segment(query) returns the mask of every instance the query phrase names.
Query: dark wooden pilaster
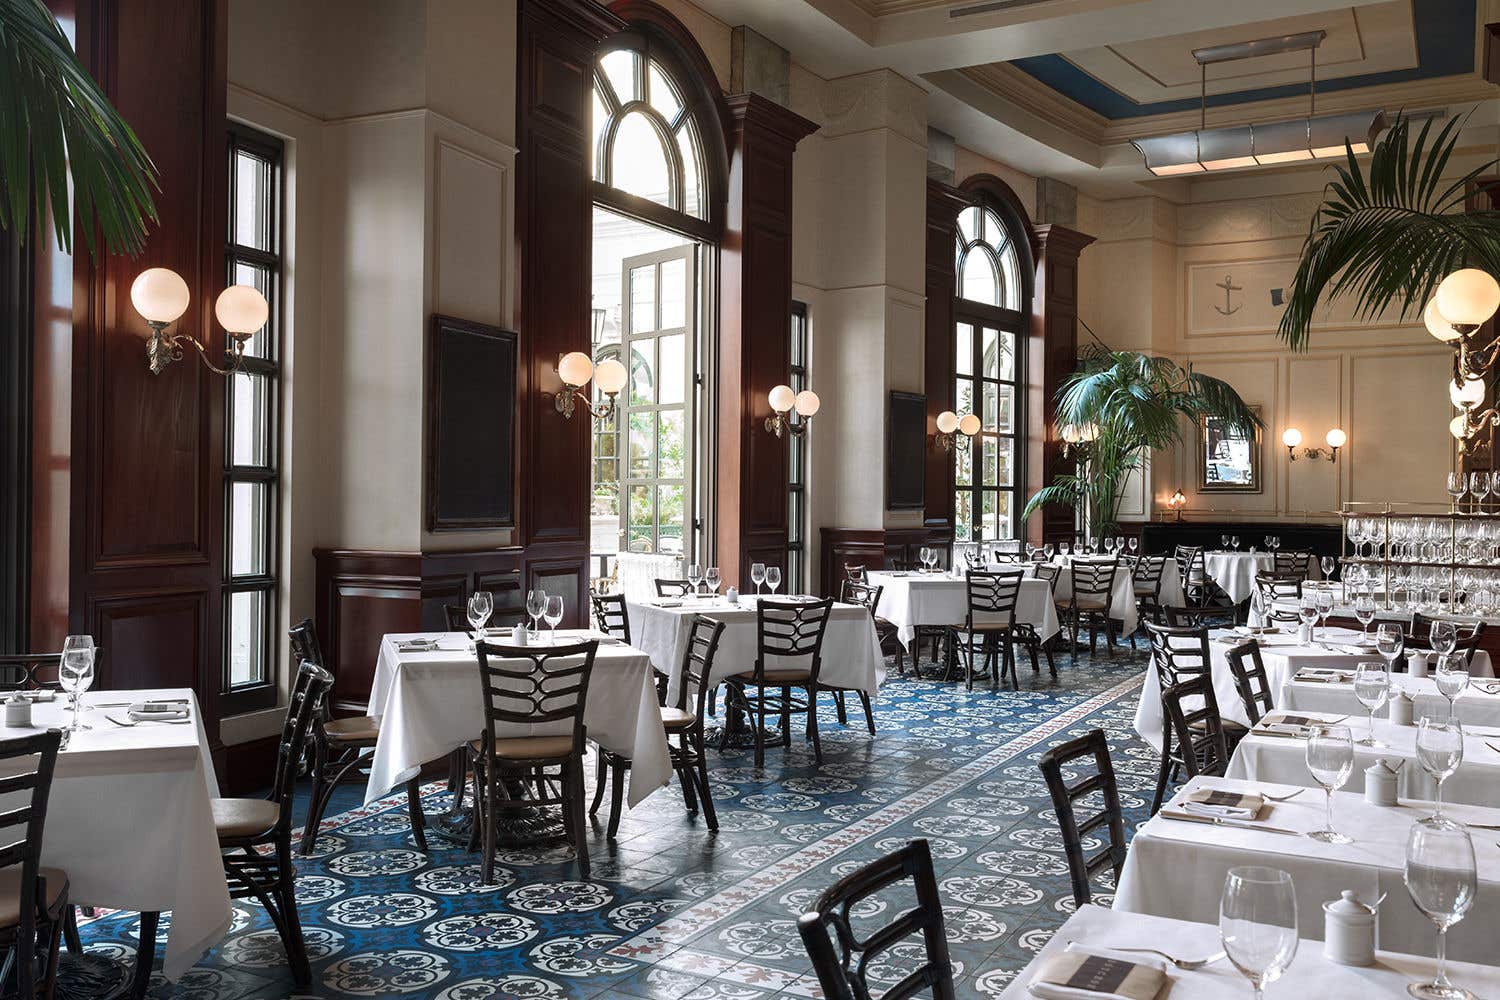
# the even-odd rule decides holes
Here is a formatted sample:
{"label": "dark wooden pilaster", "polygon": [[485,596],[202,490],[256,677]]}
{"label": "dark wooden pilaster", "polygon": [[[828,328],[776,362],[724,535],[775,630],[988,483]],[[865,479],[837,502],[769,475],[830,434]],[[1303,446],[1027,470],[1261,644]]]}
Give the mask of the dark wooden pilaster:
{"label": "dark wooden pilaster", "polygon": [[[958,213],[970,203],[961,191],[931,178],[926,188],[925,307],[924,378],[927,411],[926,420],[929,441],[937,432],[936,423],[939,413],[955,408],[953,373],[955,369],[954,305],[956,291],[955,246]],[[924,466],[925,486],[924,527],[951,540],[954,528],[953,453],[937,447],[928,447]]]}

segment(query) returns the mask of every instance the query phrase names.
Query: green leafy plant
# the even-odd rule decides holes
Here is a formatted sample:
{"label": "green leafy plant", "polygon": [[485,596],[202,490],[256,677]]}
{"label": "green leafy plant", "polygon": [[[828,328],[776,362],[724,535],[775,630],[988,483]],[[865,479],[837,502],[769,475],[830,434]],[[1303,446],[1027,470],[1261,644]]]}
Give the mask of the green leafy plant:
{"label": "green leafy plant", "polygon": [[1315,215],[1291,284],[1278,335],[1293,350],[1308,347],[1315,308],[1324,297],[1354,296],[1357,317],[1371,320],[1396,303],[1403,318],[1419,313],[1445,276],[1468,265],[1500,276],[1500,212],[1488,210],[1465,212],[1465,197],[1479,177],[1496,164],[1491,160],[1454,179],[1444,179],[1465,119],[1451,118],[1434,133],[1431,118],[1413,136],[1411,120],[1399,115],[1363,167],[1346,145],[1346,161],[1332,165],[1338,177],[1326,186],[1323,201]]}
{"label": "green leafy plant", "polygon": [[1068,447],[1078,464],[1075,472],[1062,472],[1029,499],[1022,516],[1027,518],[1047,504],[1062,504],[1084,513],[1086,536],[1094,538],[1114,532],[1126,477],[1144,463],[1149,451],[1179,444],[1186,429],[1208,415],[1222,418],[1230,429],[1251,436],[1262,427],[1261,419],[1227,382],[1208,376],[1166,358],[1098,347],[1084,350],[1078,369],[1058,388],[1056,421],[1059,427],[1090,428],[1093,438]]}
{"label": "green leafy plant", "polygon": [[38,219],[50,208],[58,245],[72,252],[73,207],[91,253],[96,253],[95,226],[109,251],[134,254],[143,248],[148,224],[157,220],[151,189],[158,188],[155,168],[140,141],[79,62],[65,34],[41,0],[0,0],[0,227],[24,234],[33,197]]}

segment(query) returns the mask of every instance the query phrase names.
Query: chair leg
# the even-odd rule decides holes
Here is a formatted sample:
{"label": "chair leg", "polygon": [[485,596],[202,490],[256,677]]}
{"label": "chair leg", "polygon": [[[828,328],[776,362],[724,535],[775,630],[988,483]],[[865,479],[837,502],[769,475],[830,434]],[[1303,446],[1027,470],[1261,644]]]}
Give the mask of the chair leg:
{"label": "chair leg", "polygon": [[604,795],[608,768],[605,758],[605,750],[601,747],[596,747],[596,773],[595,792],[587,814],[592,817],[596,815],[602,803]]}
{"label": "chair leg", "polygon": [[1170,729],[1164,729],[1160,763],[1154,795],[1149,815],[1154,816],[1159,810],[1164,799],[1173,766],[1171,755],[1171,736]]}
{"label": "chair leg", "polygon": [[149,987],[156,949],[156,935],[159,917],[159,913],[155,911],[148,911],[140,913],[140,934],[131,991],[131,996],[137,1000],[143,1000]]}
{"label": "chair leg", "polygon": [[70,905],[65,908],[60,922],[63,935],[69,952],[76,956],[84,953],[78,928],[76,907]]}
{"label": "chair leg", "polygon": [[457,800],[461,799],[466,783],[466,753],[462,748],[450,754],[448,788],[450,795]]}
{"label": "chair leg", "polygon": [[311,983],[311,972],[295,896],[293,872],[289,852],[283,854],[281,860],[282,866],[281,885],[276,891],[276,899],[281,912],[284,935],[284,943],[294,980],[300,987]]}
{"label": "chair leg", "polygon": [[301,840],[300,851],[303,856],[309,856],[314,850],[324,808],[332,790],[326,778],[327,758],[327,746],[321,739],[313,740],[312,784],[310,791],[308,813]]}
{"label": "chair leg", "polygon": [[820,767],[823,761],[821,750],[821,744],[816,713],[813,709],[815,705],[817,690],[815,686],[807,688],[808,718],[815,755],[815,764]]}
{"label": "chair leg", "polygon": [[43,1000],[54,1000],[59,964],[63,930],[74,909],[71,905],[64,904],[65,915],[52,922],[48,945],[48,959],[43,982]]}
{"label": "chair leg", "polygon": [[844,700],[844,693],[841,691],[835,692],[837,718],[840,725],[847,726],[847,721],[846,708]]}
{"label": "chair leg", "polygon": [[1049,666],[1050,675],[1053,680],[1057,679],[1058,675],[1050,641],[1043,645],[1043,651]]}
{"label": "chair leg", "polygon": [[[790,688],[784,686],[780,689],[781,695],[781,728],[782,744],[784,748],[790,748],[791,744],[790,730],[791,718],[791,709]],[[813,706],[809,706],[810,713]]]}
{"label": "chair leg", "polygon": [[1039,641],[1028,638],[1026,642],[1026,646],[1030,659],[1034,675],[1039,673],[1038,649]]}
{"label": "chair leg", "polygon": [[[611,813],[607,830],[607,838],[611,841],[615,839],[623,810],[624,794],[624,766],[614,765],[611,769]],[[580,855],[584,851],[580,847]]]}
{"label": "chair leg", "polygon": [[756,710],[757,722],[754,734],[754,762],[757,769],[764,768],[764,730],[766,718],[766,712],[765,691],[763,687],[757,687]]}
{"label": "chair leg", "polygon": [[481,871],[481,883],[487,885],[494,884],[493,873],[497,835],[496,826],[495,779],[487,774],[485,784],[485,802],[483,826],[483,851]]}
{"label": "chair leg", "polygon": [[699,810],[695,785],[691,768],[687,766],[674,769],[681,786],[686,810],[690,816],[696,816]]}
{"label": "chair leg", "polygon": [[413,777],[406,785],[409,813],[412,830],[417,847],[422,853],[428,853],[428,848],[425,832],[425,818],[420,796],[420,781],[419,777]]}
{"label": "chair leg", "polygon": [[868,730],[870,735],[875,736],[876,732],[870,699],[867,692],[860,690],[858,694],[865,716]]}
{"label": "chair leg", "polygon": [[696,781],[707,827],[712,832],[717,832],[718,824],[709,784],[705,753],[704,748],[699,740],[698,753],[698,762],[695,768],[690,769],[690,779]]}
{"label": "chair leg", "polygon": [[[565,808],[571,810],[575,850],[582,877],[586,881],[590,876],[590,863],[584,817],[582,759],[577,756],[565,768],[565,772],[569,777],[564,781],[566,803]],[[620,810],[620,798],[617,797],[612,813],[611,822],[616,825]],[[618,778],[616,788],[623,792],[623,782]],[[616,774],[621,776],[622,768],[615,768]]]}

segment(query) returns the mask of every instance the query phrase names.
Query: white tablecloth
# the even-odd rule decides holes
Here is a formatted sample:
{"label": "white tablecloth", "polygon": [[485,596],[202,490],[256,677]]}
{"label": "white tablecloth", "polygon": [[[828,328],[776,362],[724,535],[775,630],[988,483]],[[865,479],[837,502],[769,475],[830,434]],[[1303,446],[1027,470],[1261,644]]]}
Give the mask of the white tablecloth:
{"label": "white tablecloth", "polygon": [[[1261,654],[1273,700],[1279,706],[1276,696],[1290,676],[1307,667],[1331,667],[1351,669],[1360,661],[1381,659],[1372,649],[1366,653],[1351,653],[1319,646],[1302,646],[1291,633],[1260,636]],[[1229,669],[1226,653],[1235,643],[1244,641],[1246,637],[1229,629],[1210,630],[1210,649],[1214,690],[1221,716],[1248,725],[1249,720]],[[1149,743],[1160,750],[1164,726],[1159,683],[1154,667],[1148,664],[1135,717],[1135,730]],[[1320,639],[1334,645],[1359,640],[1358,632],[1331,626],[1318,632]]]}
{"label": "white tablecloth", "polygon": [[[460,633],[418,633],[383,637],[371,690],[370,713],[381,719],[380,733],[373,755],[364,803],[373,803],[417,774],[423,764],[441,757],[481,736],[486,723],[476,655],[469,651],[469,639]],[[589,682],[584,718],[588,738],[631,759],[627,803],[632,807],[666,783],[672,770],[658,705],[652,663],[643,651],[626,645],[600,643]],[[431,652],[400,652],[395,642],[415,638],[436,638],[443,647]],[[600,635],[595,632],[558,630],[557,642],[565,644]],[[561,731],[554,727],[530,727],[514,736],[567,731],[566,723]]]}
{"label": "white tablecloth", "polygon": [[[1132,635],[1138,626],[1138,610],[1130,569],[1121,562],[1116,572],[1111,593],[1110,617],[1123,623],[1122,635]],[[1061,570],[1054,591],[1059,602],[1071,599],[1073,592],[1072,564],[1077,561],[1100,561],[1103,557],[1093,556],[1059,555],[1050,562]],[[1015,565],[993,564],[989,568],[992,572],[1015,568]],[[1164,574],[1163,585],[1164,603],[1168,587],[1167,578]],[[1178,577],[1178,606],[1180,606],[1180,577]]]}
{"label": "white tablecloth", "polygon": [[[868,572],[871,585],[883,587],[878,613],[895,625],[901,642],[908,645],[915,639],[917,626],[962,625],[968,612],[966,582],[963,578],[940,574]],[[1059,633],[1059,625],[1051,590],[1045,581],[1028,576],[1023,579],[1018,596],[1016,621],[1031,624],[1044,641]]]}
{"label": "white tablecloth", "polygon": [[[1241,741],[1230,760],[1229,777],[1320,788],[1305,767],[1306,740],[1287,737],[1262,735],[1254,730]],[[1403,764],[1397,787],[1402,798],[1430,799],[1436,795],[1436,784],[1415,759],[1416,726],[1394,726],[1377,716],[1374,736],[1387,746],[1377,749],[1356,745],[1354,769],[1344,789],[1351,792],[1363,792],[1364,770],[1379,760]],[[1500,729],[1465,726],[1464,757],[1457,771],[1444,782],[1443,801],[1487,805],[1500,804],[1500,751],[1488,745],[1500,746]],[[1349,712],[1341,723],[1348,725],[1355,740],[1363,739],[1369,731],[1366,714]],[[1346,713],[1300,713],[1332,723]],[[1272,722],[1282,710],[1270,715]]]}
{"label": "white tablecloth", "polygon": [[[1435,926],[1411,903],[1403,884],[1405,846],[1411,823],[1431,813],[1430,802],[1382,808],[1368,804],[1360,794],[1334,793],[1334,827],[1356,839],[1351,845],[1327,844],[1307,837],[1170,820],[1158,815],[1138,829],[1130,845],[1114,904],[1116,910],[1203,922],[1217,922],[1222,884],[1229,868],[1246,865],[1266,865],[1289,872],[1295,884],[1301,935],[1322,940],[1324,925],[1323,902],[1336,899],[1348,888],[1370,903],[1389,892],[1379,914],[1378,948],[1424,956],[1434,954]],[[1448,935],[1448,956],[1463,961],[1495,963],[1495,928],[1500,916],[1500,846],[1492,832],[1475,830],[1473,837],[1481,886],[1468,914]],[[1325,814],[1324,795],[1319,789],[1271,806],[1264,823],[1305,833],[1323,828]],[[1196,778],[1184,790],[1202,787],[1287,793],[1293,788],[1215,778]],[[1500,824],[1500,809],[1467,806],[1451,809],[1455,819]]]}
{"label": "white tablecloth", "polygon": [[[1216,914],[1201,922],[1125,913],[1092,905],[1081,908],[1050,939],[1037,956],[1001,996],[1001,1000],[1027,1000],[1032,996],[1027,989],[1041,961],[1075,943],[1091,951],[1111,946],[1155,948],[1182,959],[1203,958],[1223,950]],[[1298,925],[1302,939],[1291,965],[1267,992],[1272,999],[1299,998],[1311,1000],[1349,1000],[1353,998],[1407,998],[1406,986],[1413,981],[1431,981],[1436,972],[1436,960],[1382,949],[1371,967],[1351,967],[1333,963],[1323,956],[1321,939],[1322,913],[1316,917],[1317,935],[1305,922]],[[1170,1000],[1246,1000],[1250,995],[1248,980],[1226,959],[1190,973],[1168,967],[1169,986],[1159,995]],[[1452,980],[1482,996],[1500,996],[1500,968],[1450,961],[1447,970]],[[1388,899],[1386,906],[1408,905],[1403,892]],[[1153,955],[1119,956],[1151,961]],[[1294,880],[1300,902],[1304,887]],[[1209,894],[1217,907],[1218,888]]]}
{"label": "white tablecloth", "polygon": [[1204,555],[1204,570],[1207,576],[1230,596],[1234,604],[1241,604],[1255,592],[1255,578],[1258,572],[1270,572],[1274,566],[1274,555],[1268,552],[1206,551]]}
{"label": "white tablecloth", "polygon": [[[649,656],[656,669],[669,677],[668,702],[676,703],[683,654],[695,616],[702,615],[724,622],[709,681],[718,684],[725,676],[753,670],[758,647],[756,601],[755,595],[741,595],[738,605],[730,605],[723,597],[687,599],[676,606],[662,607],[659,602],[626,603],[632,643]],[[831,609],[822,647],[820,681],[831,686],[859,690],[874,696],[884,679],[884,662],[870,612],[861,606],[836,602]],[[806,657],[795,662],[805,667]],[[778,658],[773,657],[767,667],[773,666]]]}
{"label": "white tablecloth", "polygon": [[[1342,714],[1363,714],[1365,710],[1355,697],[1351,677],[1345,680],[1316,682],[1298,679],[1293,676],[1288,678],[1276,703],[1280,707],[1294,711],[1328,712]],[[1484,689],[1473,683],[1455,699],[1454,708],[1462,724],[1500,729],[1500,683],[1489,681]],[[1433,677],[1414,677],[1406,673],[1392,673],[1391,680],[1393,691],[1403,691],[1414,699],[1414,717],[1447,717],[1449,704],[1447,699],[1439,693]],[[1388,717],[1389,709],[1388,705],[1379,710],[1377,718]]]}
{"label": "white tablecloth", "polygon": [[[232,914],[210,803],[219,791],[198,706],[191,689],[89,692],[84,704],[118,706],[85,711],[83,720],[94,728],[74,733],[68,748],[59,754],[47,809],[42,862],[68,872],[71,903],[135,911],[172,911],[162,972],[175,982],[228,933]],[[104,714],[124,719],[130,702],[189,698],[193,724],[142,723],[129,728],[113,725]],[[35,729],[0,729],[0,739],[66,725],[64,700],[34,706]],[[19,803],[15,796],[5,798],[4,809]]]}

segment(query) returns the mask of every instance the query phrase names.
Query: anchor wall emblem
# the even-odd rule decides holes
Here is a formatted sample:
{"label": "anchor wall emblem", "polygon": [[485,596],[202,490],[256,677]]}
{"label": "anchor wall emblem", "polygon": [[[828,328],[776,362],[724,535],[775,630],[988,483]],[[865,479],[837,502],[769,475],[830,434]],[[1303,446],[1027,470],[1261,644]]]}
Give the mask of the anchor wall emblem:
{"label": "anchor wall emblem", "polygon": [[1225,292],[1225,307],[1214,306],[1215,310],[1222,315],[1229,316],[1240,310],[1242,305],[1233,305],[1231,299],[1231,293],[1235,291],[1243,291],[1242,287],[1233,284],[1232,275],[1226,274],[1224,282],[1216,283],[1214,287],[1222,288]]}

